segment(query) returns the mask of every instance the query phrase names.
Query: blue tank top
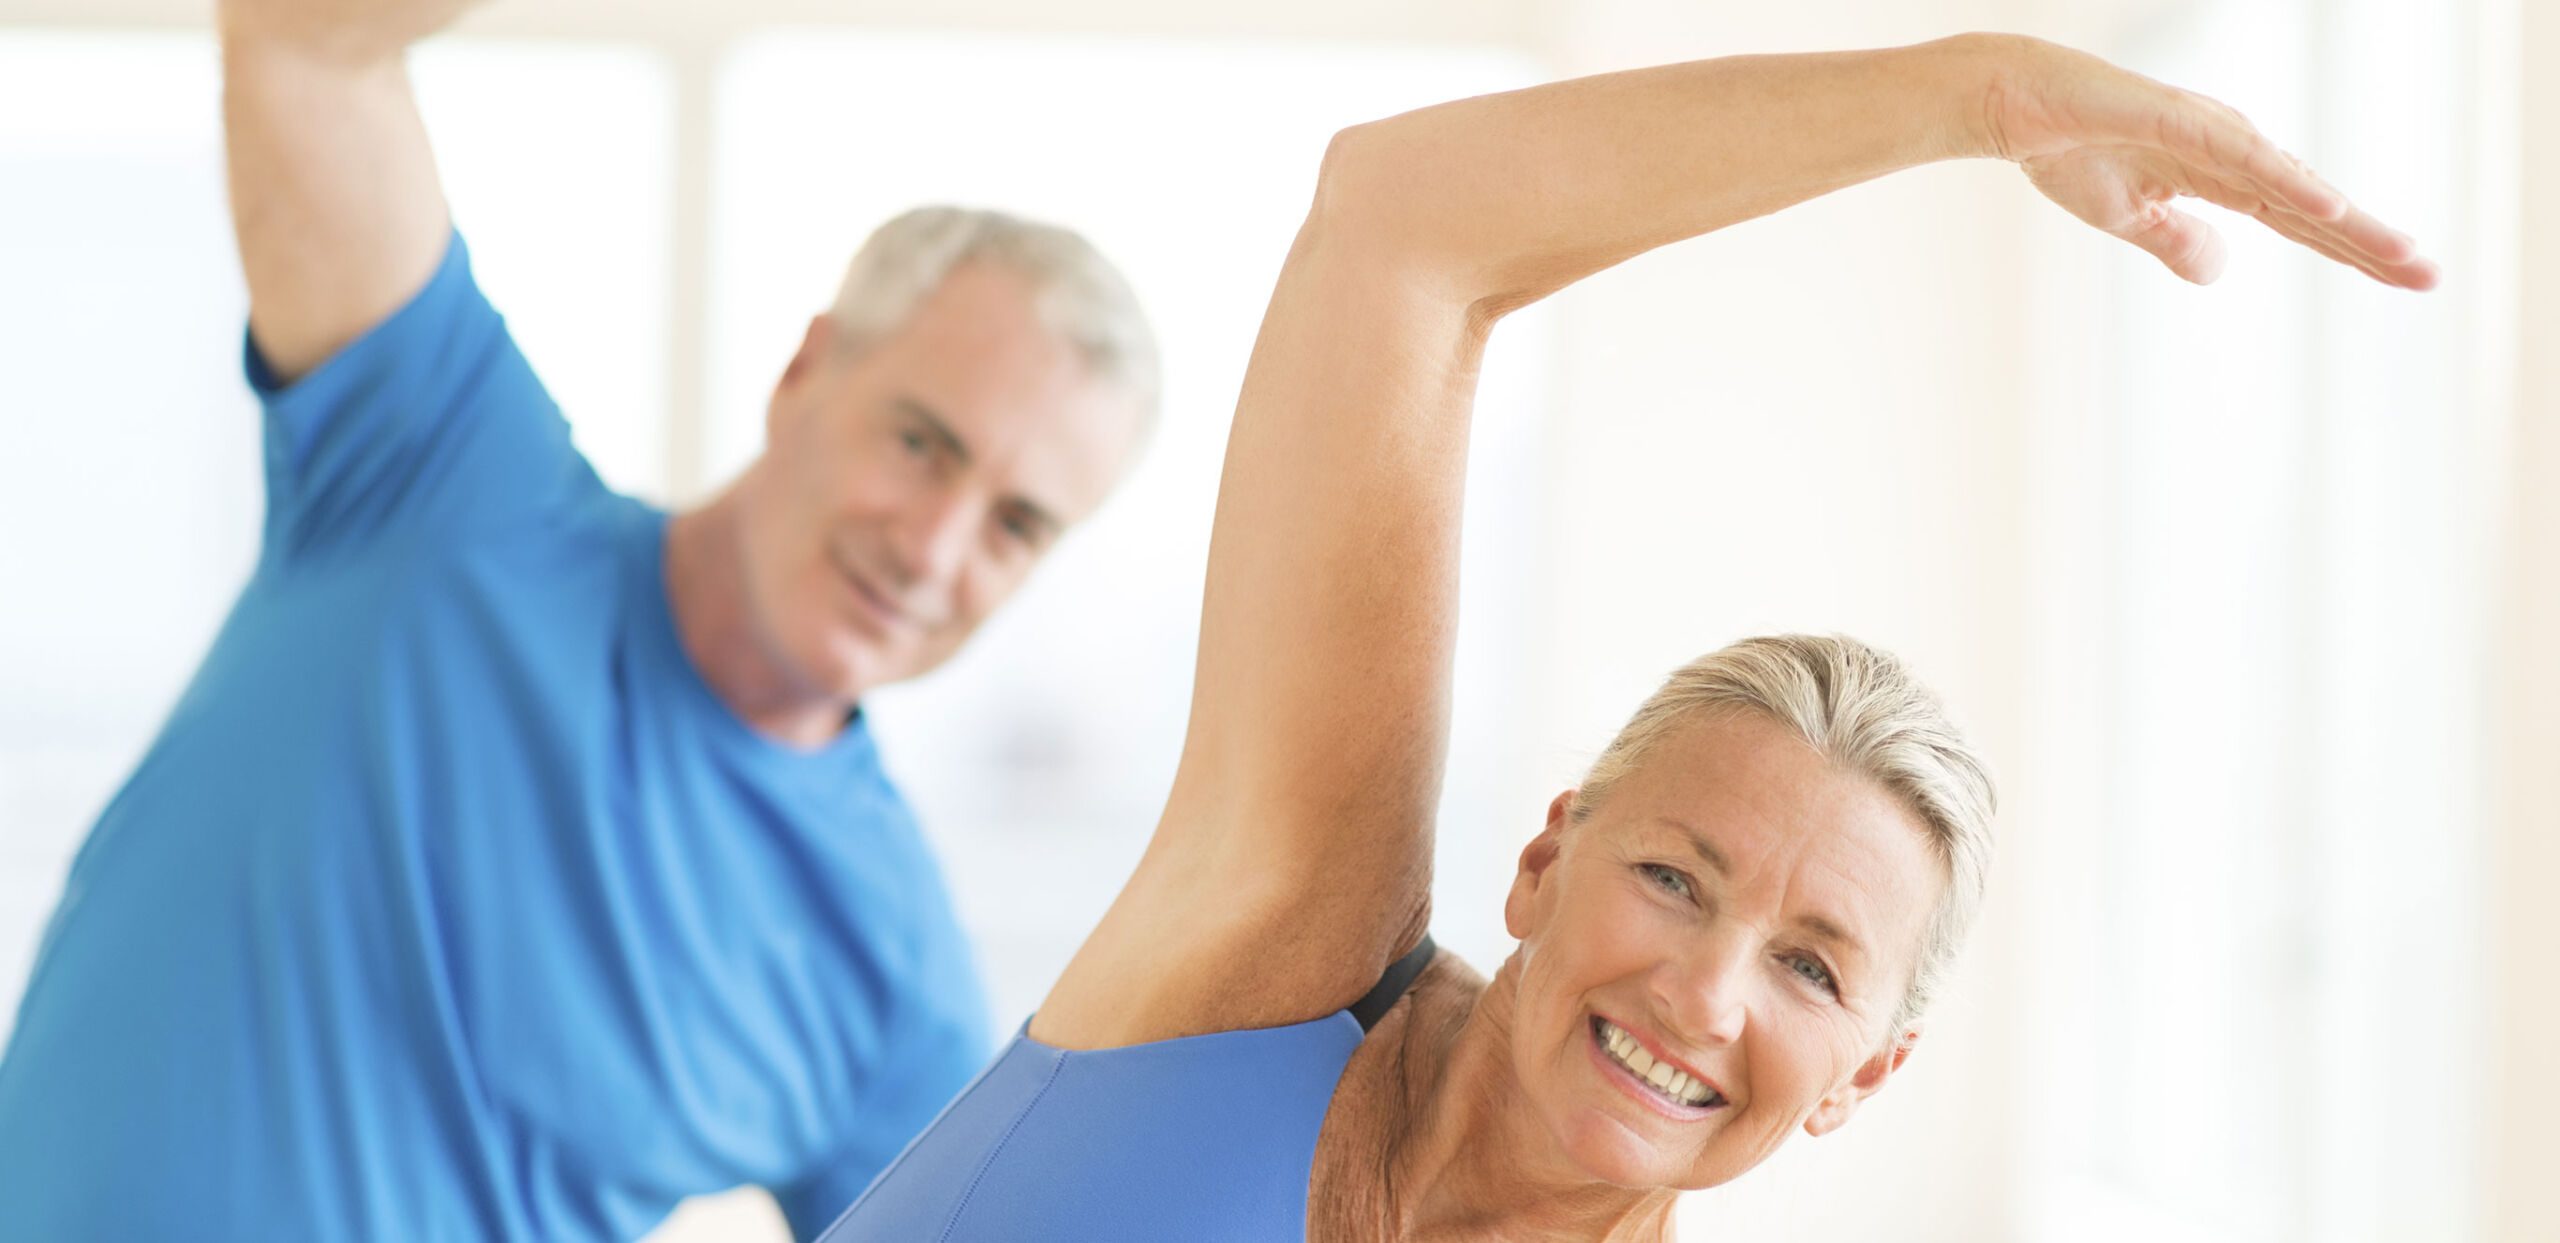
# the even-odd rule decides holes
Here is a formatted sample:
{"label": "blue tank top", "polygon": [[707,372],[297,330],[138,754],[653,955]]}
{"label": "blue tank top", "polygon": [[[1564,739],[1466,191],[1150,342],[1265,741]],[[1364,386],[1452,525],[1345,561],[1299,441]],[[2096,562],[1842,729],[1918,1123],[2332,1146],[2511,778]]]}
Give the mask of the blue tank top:
{"label": "blue tank top", "polygon": [[1427,936],[1351,1008],[1306,1022],[1275,1028],[1216,1033],[1103,1050],[1066,1051],[1029,1038],[1026,1028],[819,1240],[823,1243],[1081,1243],[1104,1239],[1196,1243],[1298,1243],[1305,1238],[1306,1205],[1316,1141],[1340,1076],[1368,1029],[1401,997],[1435,951]]}

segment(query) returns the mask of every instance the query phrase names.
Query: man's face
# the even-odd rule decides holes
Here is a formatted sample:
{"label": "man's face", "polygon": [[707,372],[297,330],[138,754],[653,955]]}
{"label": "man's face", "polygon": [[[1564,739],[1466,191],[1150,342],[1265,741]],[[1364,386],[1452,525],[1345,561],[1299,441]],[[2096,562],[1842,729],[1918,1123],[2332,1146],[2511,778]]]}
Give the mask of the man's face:
{"label": "man's face", "polygon": [[848,702],[880,685],[920,675],[941,664],[1023,580],[1063,533],[1099,506],[1135,448],[1142,415],[1134,400],[1094,375],[1079,351],[1039,322],[1028,283],[998,266],[965,264],[953,270],[895,334],[854,355],[842,349],[828,320],[818,319],[772,396],[767,444],[742,496],[748,602],[763,644],[792,681]]}

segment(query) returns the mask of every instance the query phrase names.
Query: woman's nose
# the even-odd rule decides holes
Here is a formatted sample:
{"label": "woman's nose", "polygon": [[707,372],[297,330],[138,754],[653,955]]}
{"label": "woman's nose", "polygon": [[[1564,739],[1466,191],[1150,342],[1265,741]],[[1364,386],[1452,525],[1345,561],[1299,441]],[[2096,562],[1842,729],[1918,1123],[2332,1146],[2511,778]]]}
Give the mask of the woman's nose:
{"label": "woman's nose", "polygon": [[1655,974],[1657,999],[1666,1015],[1678,1024],[1680,1037],[1704,1044],[1725,1044],[1739,1041],[1747,1024],[1754,978],[1751,968],[1756,953],[1738,937],[1719,937],[1667,962]]}

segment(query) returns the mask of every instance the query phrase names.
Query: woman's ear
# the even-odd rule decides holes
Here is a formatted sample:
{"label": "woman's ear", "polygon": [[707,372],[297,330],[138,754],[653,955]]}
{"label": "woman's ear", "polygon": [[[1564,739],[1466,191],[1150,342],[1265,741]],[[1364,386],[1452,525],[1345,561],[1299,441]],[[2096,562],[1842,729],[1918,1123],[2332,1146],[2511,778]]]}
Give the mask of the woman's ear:
{"label": "woman's ear", "polygon": [[1516,939],[1526,939],[1537,923],[1537,900],[1560,853],[1563,832],[1570,826],[1571,812],[1578,790],[1568,789],[1551,800],[1543,830],[1522,850],[1517,871],[1504,907],[1506,929]]}
{"label": "woman's ear", "polygon": [[1903,1032],[1859,1067],[1857,1071],[1820,1101],[1804,1124],[1807,1134],[1818,1137],[1845,1125],[1860,1104],[1882,1088],[1891,1075],[1899,1070],[1909,1056],[1921,1033],[1916,1027]]}

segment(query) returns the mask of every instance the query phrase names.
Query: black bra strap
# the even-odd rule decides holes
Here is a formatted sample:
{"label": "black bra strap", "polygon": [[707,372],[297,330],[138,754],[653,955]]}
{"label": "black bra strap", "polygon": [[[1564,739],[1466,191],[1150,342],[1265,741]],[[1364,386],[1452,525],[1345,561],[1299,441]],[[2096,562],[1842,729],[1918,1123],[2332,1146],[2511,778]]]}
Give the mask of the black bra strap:
{"label": "black bra strap", "polygon": [[1427,932],[1416,947],[1387,968],[1375,986],[1365,995],[1348,1008],[1364,1032],[1372,1028],[1399,1001],[1434,955],[1436,947]]}

